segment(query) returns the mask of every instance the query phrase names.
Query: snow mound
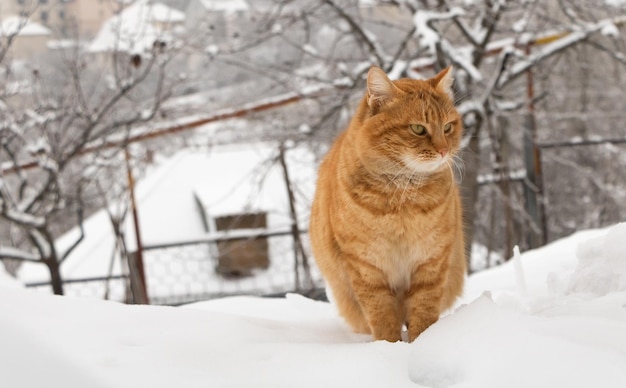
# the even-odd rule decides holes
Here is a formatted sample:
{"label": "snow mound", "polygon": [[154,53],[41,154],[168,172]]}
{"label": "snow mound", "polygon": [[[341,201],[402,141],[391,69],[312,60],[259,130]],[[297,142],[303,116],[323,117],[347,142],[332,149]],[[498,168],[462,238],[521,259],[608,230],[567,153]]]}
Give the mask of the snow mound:
{"label": "snow mound", "polygon": [[598,237],[580,245],[577,251],[578,265],[570,280],[567,292],[572,293],[587,294],[593,296],[603,296],[615,291],[626,291],[626,251],[623,246],[626,239],[626,223],[621,223],[611,228],[605,236]]}
{"label": "snow mound", "polygon": [[[622,320],[617,320],[609,314],[603,317],[576,316],[572,313],[581,308],[589,308],[582,305],[572,305],[570,309],[560,309],[557,305],[539,314],[530,314],[512,308],[505,303],[495,302],[488,293],[471,304],[463,307],[454,314],[443,319],[420,336],[414,344],[409,360],[409,372],[411,380],[418,384],[434,388],[453,387],[555,387],[559,386],[578,387],[623,387],[626,380],[626,334],[626,313],[622,307]],[[612,306],[607,305],[607,301],[598,302],[594,307],[603,307],[607,312],[613,308],[620,308],[619,302],[614,300]]]}
{"label": "snow mound", "polygon": [[[469,288],[491,290],[442,319],[416,339],[409,359],[409,376],[414,383],[435,388],[452,387],[553,387],[557,386],[580,387],[600,386],[617,388],[626,386],[626,250],[622,247],[626,235],[626,223],[614,226],[599,236],[593,233],[590,239],[568,238],[517,258],[519,266],[515,268],[511,263],[469,279]],[[513,285],[521,270],[534,275],[528,293]],[[566,266],[558,262],[566,258],[562,252],[569,252],[569,261],[573,263],[574,252],[578,262],[576,266]],[[544,270],[543,276],[538,276],[538,267]]]}
{"label": "snow mound", "polygon": [[23,285],[16,279],[10,275],[5,271],[4,267],[1,262],[0,265],[0,287],[15,288],[23,288]]}

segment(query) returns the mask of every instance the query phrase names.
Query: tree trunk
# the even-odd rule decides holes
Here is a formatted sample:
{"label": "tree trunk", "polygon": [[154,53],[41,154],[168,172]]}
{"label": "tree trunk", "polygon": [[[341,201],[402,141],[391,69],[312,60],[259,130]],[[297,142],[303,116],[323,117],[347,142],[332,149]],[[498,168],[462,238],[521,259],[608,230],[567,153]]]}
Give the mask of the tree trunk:
{"label": "tree trunk", "polygon": [[478,185],[477,180],[480,163],[480,153],[479,138],[480,128],[482,124],[481,120],[477,118],[476,124],[469,128],[472,134],[468,146],[462,150],[462,157],[465,166],[461,188],[461,194],[463,205],[463,215],[465,239],[465,245],[467,254],[468,272],[471,273],[471,262],[470,258],[474,232],[474,224],[478,194]]}
{"label": "tree trunk", "polygon": [[[283,143],[280,147],[279,161],[282,168],[289,201],[290,210],[290,214],[292,221],[292,233],[294,241],[295,253],[294,258],[295,256],[294,268],[296,281],[295,282],[296,291],[300,290],[302,285],[299,278],[299,265],[301,265],[304,272],[304,289],[308,291],[313,289],[313,282],[311,274],[309,262],[302,241],[299,229],[298,216],[295,204],[295,195],[294,195],[285,158],[285,148]],[[298,260],[299,255],[301,260]]]}
{"label": "tree trunk", "polygon": [[51,284],[54,294],[59,295],[64,295],[63,283],[60,271],[60,266],[58,260],[54,257],[42,260],[47,266],[49,270],[50,274]]}

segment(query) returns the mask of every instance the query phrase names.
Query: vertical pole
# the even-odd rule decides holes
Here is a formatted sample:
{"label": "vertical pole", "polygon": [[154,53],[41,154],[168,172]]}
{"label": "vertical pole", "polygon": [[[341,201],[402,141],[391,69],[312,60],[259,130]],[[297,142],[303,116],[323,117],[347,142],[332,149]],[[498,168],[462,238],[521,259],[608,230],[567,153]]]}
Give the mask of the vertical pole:
{"label": "vertical pole", "polygon": [[[124,148],[127,171],[127,175],[131,202],[131,210],[133,218],[135,237],[136,237],[137,249],[134,259],[135,265],[130,264],[131,272],[131,282],[140,282],[133,288],[135,292],[134,299],[134,303],[139,304],[149,304],[149,301],[142,254],[143,250],[137,209],[134,188],[135,190],[135,183],[130,164],[130,155],[128,151],[128,146]],[[134,266],[135,271],[132,270]]]}
{"label": "vertical pole", "polygon": [[298,258],[301,257],[301,262],[304,272],[304,287],[309,290],[313,287],[313,283],[307,256],[302,243],[298,223],[298,217],[295,205],[295,198],[292,187],[284,154],[285,154],[284,144],[281,144],[280,148],[279,159],[282,168],[289,201],[291,220],[292,218],[292,233],[294,241],[295,266],[296,286],[296,291],[300,291],[299,266],[299,262]]}
{"label": "vertical pole", "polygon": [[[532,70],[529,68],[526,73],[527,79],[527,87],[528,109],[525,119],[524,142],[524,156],[527,178],[524,187],[527,209],[532,223],[529,233],[529,247],[534,248],[544,245],[547,240],[547,229],[543,196],[543,184],[541,158],[541,154],[540,149],[537,145],[537,131],[535,118],[534,95],[534,83]],[[526,45],[526,56],[530,55],[531,45]]]}

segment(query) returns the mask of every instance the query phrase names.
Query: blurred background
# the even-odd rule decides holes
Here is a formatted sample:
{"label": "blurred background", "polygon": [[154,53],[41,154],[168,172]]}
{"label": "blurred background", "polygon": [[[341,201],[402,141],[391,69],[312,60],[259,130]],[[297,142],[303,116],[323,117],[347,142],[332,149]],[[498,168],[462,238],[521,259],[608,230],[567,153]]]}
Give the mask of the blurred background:
{"label": "blurred background", "polygon": [[451,64],[455,69],[455,94],[465,127],[459,179],[463,195],[470,274],[507,261],[515,245],[527,251],[579,230],[607,226],[625,219],[626,208],[625,45],[626,1],[618,0],[152,0],[3,0],[0,5],[0,256],[0,268],[32,288],[59,294],[111,299],[133,303],[176,304],[236,294],[280,295],[290,291],[323,298],[323,283],[309,250],[307,228],[318,163],[336,136],[345,128],[365,88],[364,76],[373,64],[382,67],[393,78],[427,78]]}

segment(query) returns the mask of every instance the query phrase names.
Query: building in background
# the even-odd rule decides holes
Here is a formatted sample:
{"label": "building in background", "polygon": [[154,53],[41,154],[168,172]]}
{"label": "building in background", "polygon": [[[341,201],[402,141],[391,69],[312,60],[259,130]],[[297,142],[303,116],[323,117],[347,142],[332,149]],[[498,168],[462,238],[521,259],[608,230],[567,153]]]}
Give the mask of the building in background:
{"label": "building in background", "polygon": [[106,21],[133,4],[134,0],[3,0],[0,6],[0,21],[4,27],[0,34],[5,37],[18,32],[17,26],[24,27],[19,33],[20,37],[12,42],[14,57],[20,59],[31,58],[38,54],[45,54],[50,43],[53,48],[64,46],[76,46],[76,43],[68,45],[68,42],[84,42],[93,39]]}
{"label": "building in background", "polygon": [[88,53],[102,53],[119,52],[132,55],[148,52],[157,44],[168,44],[183,27],[186,17],[183,12],[160,3],[147,0],[137,0],[132,4],[122,8],[120,12],[105,21],[87,48]]}
{"label": "building in background", "polygon": [[62,9],[59,9],[59,23],[58,28],[64,38],[76,38],[82,40],[92,39],[97,33],[105,22],[131,4],[129,0],[65,0]]}
{"label": "building in background", "polygon": [[[32,22],[45,26],[50,29],[54,30],[62,25],[65,18],[65,9],[67,1],[63,0],[2,0],[0,7],[0,19],[3,20],[6,18],[16,16],[27,18]],[[91,0],[95,2],[98,0]]]}
{"label": "building in background", "polygon": [[6,43],[11,39],[11,46],[8,53],[11,58],[21,60],[28,60],[47,50],[47,44],[51,38],[51,30],[40,24],[19,16],[10,16],[0,20],[0,39],[2,42],[2,47],[6,47]]}

